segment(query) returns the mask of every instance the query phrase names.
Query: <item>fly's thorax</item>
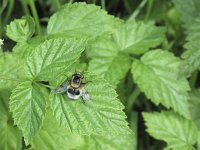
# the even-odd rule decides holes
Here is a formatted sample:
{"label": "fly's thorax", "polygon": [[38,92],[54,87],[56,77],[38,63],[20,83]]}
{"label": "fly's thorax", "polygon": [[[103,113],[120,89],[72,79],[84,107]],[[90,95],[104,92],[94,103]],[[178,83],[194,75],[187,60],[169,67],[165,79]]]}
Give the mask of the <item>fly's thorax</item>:
{"label": "fly's thorax", "polygon": [[83,77],[80,73],[77,73],[73,75],[72,74],[71,85],[72,86],[75,88],[77,88],[81,86]]}

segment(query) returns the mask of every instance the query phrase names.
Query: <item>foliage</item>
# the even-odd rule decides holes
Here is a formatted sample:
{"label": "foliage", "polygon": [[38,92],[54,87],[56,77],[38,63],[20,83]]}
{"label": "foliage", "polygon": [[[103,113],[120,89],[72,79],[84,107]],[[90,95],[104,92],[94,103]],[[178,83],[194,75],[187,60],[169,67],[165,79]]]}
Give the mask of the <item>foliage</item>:
{"label": "foliage", "polygon": [[[127,0],[122,2],[101,0],[87,2],[92,4],[71,1],[67,3],[63,0],[52,0],[36,2],[32,0],[24,1],[3,0],[0,6],[0,27],[0,36],[5,38],[0,39],[1,44],[0,59],[0,149],[27,149],[46,150],[53,149],[101,150],[105,149],[118,150],[136,149],[141,150],[147,149],[198,150],[200,146],[200,125],[199,114],[200,98],[199,86],[200,52],[199,45],[200,19],[199,12],[200,4],[198,0],[174,0],[170,1],[138,0]],[[56,93],[54,89],[69,81],[76,71],[84,75],[82,83],[90,96],[90,100],[86,101],[80,98],[73,100],[64,93]],[[24,11],[20,11],[17,18],[12,11],[19,10],[15,5],[20,3]]]}

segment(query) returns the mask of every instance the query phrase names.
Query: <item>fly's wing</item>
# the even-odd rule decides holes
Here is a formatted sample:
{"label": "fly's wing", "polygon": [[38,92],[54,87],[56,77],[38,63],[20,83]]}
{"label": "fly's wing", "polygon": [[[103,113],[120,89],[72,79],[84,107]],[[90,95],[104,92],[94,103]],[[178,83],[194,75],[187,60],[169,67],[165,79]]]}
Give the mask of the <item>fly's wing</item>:
{"label": "fly's wing", "polygon": [[63,93],[67,91],[68,83],[68,82],[65,83],[61,85],[61,86],[54,89],[54,93],[56,94],[61,93]]}
{"label": "fly's wing", "polygon": [[91,100],[89,93],[83,88],[82,90],[82,94],[83,100],[86,100],[87,101]]}

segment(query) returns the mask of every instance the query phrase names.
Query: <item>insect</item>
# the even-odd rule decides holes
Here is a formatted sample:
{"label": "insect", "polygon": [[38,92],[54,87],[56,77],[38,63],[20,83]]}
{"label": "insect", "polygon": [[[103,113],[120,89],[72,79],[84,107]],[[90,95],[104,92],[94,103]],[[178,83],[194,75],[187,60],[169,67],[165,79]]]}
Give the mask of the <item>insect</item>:
{"label": "insect", "polygon": [[84,76],[80,73],[74,73],[71,78],[72,79],[68,80],[59,87],[55,89],[54,88],[54,93],[59,94],[57,93],[62,93],[66,92],[67,96],[71,99],[74,99],[75,100],[81,97],[84,100],[90,100],[90,96],[88,92],[85,90],[84,85],[87,83],[83,83]]}

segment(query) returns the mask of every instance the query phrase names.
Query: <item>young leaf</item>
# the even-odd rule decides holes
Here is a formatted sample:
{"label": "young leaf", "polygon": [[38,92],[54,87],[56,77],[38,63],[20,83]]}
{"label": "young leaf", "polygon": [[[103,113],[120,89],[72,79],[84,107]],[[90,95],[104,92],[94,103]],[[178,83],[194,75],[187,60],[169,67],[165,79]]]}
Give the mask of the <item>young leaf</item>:
{"label": "young leaf", "polygon": [[28,59],[26,69],[27,74],[29,78],[33,78],[37,80],[45,81],[52,80],[57,80],[56,76],[63,73],[65,69],[74,63],[80,56],[85,47],[86,40],[82,40],[68,39],[61,38],[59,39],[54,39],[48,40],[43,43],[38,47],[36,49],[33,54]]}
{"label": "young leaf", "polygon": [[119,46],[120,50],[127,51],[125,52],[136,54],[140,54],[144,53],[150,48],[156,47],[157,46],[164,40],[165,36],[165,28],[163,27],[157,27],[151,22],[144,23],[144,22],[129,21],[119,26],[119,27],[113,35],[114,43]]}
{"label": "young leaf", "polygon": [[168,148],[176,149],[180,149],[187,150],[193,149],[193,145],[197,142],[198,135],[198,131],[197,128],[192,121],[188,120],[177,114],[173,112],[162,112],[160,113],[143,113],[144,120],[147,127],[147,132],[155,138],[160,140],[164,140],[168,144]]}
{"label": "young leaf", "polygon": [[35,37],[30,39],[29,42],[21,42],[17,43],[13,49],[14,56],[15,54],[18,57],[20,57],[20,59],[26,60],[27,58],[28,57],[33,53],[36,48],[37,47],[45,41],[45,38],[42,36],[37,36]]}
{"label": "young leaf", "polygon": [[109,15],[103,10],[99,7],[95,5],[83,3],[76,3],[72,4],[67,4],[61,7],[61,9],[50,18],[47,29],[47,33],[50,34],[65,32],[68,34],[70,34],[74,32],[77,32],[76,36],[85,35],[94,37],[95,36],[99,35],[104,32],[107,31],[111,30],[116,27],[119,20],[114,18],[114,17]]}
{"label": "young leaf", "polygon": [[44,122],[42,127],[33,139],[32,146],[32,148],[39,150],[48,150],[52,149],[53,150],[57,149],[66,150],[77,149],[77,147],[81,146],[84,144],[84,140],[80,135],[71,133],[70,131],[63,127],[59,126],[59,125],[55,119],[55,118],[52,113],[48,109],[45,117]]}
{"label": "young leaf", "polygon": [[89,45],[87,53],[90,58],[91,56],[91,60],[89,63],[89,70],[103,76],[106,79],[115,86],[119,83],[120,80],[124,78],[126,74],[130,67],[131,62],[128,54],[126,54],[127,52],[136,54],[143,53],[149,49],[149,48],[154,47],[161,43],[164,38],[164,28],[155,27],[152,23],[145,24],[141,22],[131,22],[121,23],[119,27],[115,31],[112,35],[108,36],[101,36],[92,41]]}
{"label": "young leaf", "polygon": [[89,62],[89,71],[94,72],[97,74],[101,75],[109,82],[115,86],[118,84],[121,79],[125,76],[131,65],[131,61],[128,55],[121,52],[117,44],[113,42],[106,38],[97,38],[97,40],[90,45],[88,52],[89,56],[93,59]]}
{"label": "young leaf", "polygon": [[0,53],[0,89],[4,89],[6,88],[13,89],[20,81],[24,79],[24,74],[22,73],[23,71],[21,60],[16,57],[11,53]]}
{"label": "young leaf", "polygon": [[63,94],[56,94],[52,92],[50,97],[52,104],[52,108],[55,116],[60,123],[62,125],[66,127],[74,133],[84,134],[89,135],[93,133],[96,134],[102,134],[100,135],[111,134],[109,135],[123,133],[129,135],[130,131],[125,120],[125,115],[123,111],[122,112],[123,107],[119,100],[117,99],[117,95],[113,88],[107,83],[99,77],[87,74],[87,78],[92,82],[87,83],[85,88],[89,93],[92,101],[87,101],[86,100],[84,104],[81,100],[71,100],[67,97],[65,93]]}
{"label": "young leaf", "polygon": [[9,38],[16,42],[24,42],[29,40],[34,33],[35,31],[35,23],[33,18],[29,16],[25,16],[20,19],[16,19],[10,23],[11,24],[7,26],[7,28],[6,33]]}
{"label": "young leaf", "polygon": [[28,145],[41,126],[43,121],[46,110],[45,108],[46,106],[46,98],[48,97],[47,92],[36,83],[29,81],[25,81],[17,86],[13,91],[11,97],[10,106],[10,110],[13,114],[14,121],[15,123],[19,128],[21,130],[25,140],[26,145]]}
{"label": "young leaf", "polygon": [[188,99],[188,95],[187,91],[191,90],[190,89],[188,81],[185,78],[179,77],[179,69],[181,61],[171,53],[166,51],[158,50],[154,50],[156,51],[151,51],[145,54],[141,59],[142,60],[135,60],[133,63],[132,68],[132,72],[134,81],[138,84],[139,88],[144,92],[147,97],[148,98],[157,105],[160,103],[167,107],[168,108],[172,108],[177,112],[187,118],[190,118]]}

